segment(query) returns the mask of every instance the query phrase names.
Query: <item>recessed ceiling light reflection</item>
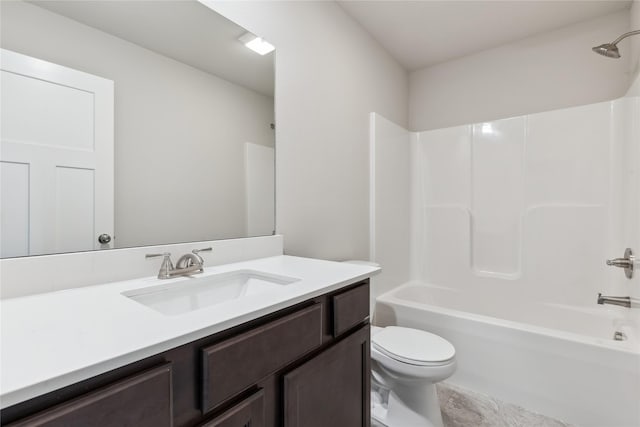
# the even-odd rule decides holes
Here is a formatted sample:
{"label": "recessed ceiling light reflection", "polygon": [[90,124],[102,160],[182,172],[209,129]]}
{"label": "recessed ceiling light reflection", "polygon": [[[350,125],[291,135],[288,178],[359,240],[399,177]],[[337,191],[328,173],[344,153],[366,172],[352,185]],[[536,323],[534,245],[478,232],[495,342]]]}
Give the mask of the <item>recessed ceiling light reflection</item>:
{"label": "recessed ceiling light reflection", "polygon": [[238,39],[248,48],[257,53],[261,55],[265,55],[275,50],[274,46],[263,39],[249,32],[247,32]]}

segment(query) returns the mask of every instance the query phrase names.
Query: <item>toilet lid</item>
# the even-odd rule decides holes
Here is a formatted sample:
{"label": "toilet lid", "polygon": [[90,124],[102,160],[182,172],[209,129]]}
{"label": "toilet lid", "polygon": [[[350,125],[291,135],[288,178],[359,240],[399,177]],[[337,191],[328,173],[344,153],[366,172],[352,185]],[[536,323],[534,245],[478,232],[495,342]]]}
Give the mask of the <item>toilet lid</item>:
{"label": "toilet lid", "polygon": [[441,363],[451,360],[455,355],[455,349],[451,343],[444,339],[434,334],[425,331],[409,328],[391,326],[385,328],[381,331],[372,337],[372,342],[375,348],[379,351],[394,359],[407,363],[419,365],[437,362]]}

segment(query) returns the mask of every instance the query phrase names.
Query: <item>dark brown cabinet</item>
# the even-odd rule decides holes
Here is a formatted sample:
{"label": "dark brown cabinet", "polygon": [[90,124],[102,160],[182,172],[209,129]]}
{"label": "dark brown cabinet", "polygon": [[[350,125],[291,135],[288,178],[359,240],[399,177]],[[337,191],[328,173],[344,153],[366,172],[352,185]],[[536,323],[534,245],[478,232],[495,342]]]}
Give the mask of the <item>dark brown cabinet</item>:
{"label": "dark brown cabinet", "polygon": [[211,420],[201,425],[200,427],[264,427],[265,424],[264,391],[260,390],[225,412]]}
{"label": "dark brown cabinet", "polygon": [[255,328],[245,333],[202,349],[202,370],[203,374],[202,395],[202,408],[206,413],[227,399],[246,389],[263,378],[292,362],[322,344],[322,304],[318,303],[277,320]]}
{"label": "dark brown cabinet", "polygon": [[0,424],[9,426],[156,427],[369,427],[369,375],[370,361],[368,313],[369,301],[369,284],[366,280],[215,334],[2,410]]}
{"label": "dark brown cabinet", "polygon": [[369,316],[369,285],[363,285],[330,296],[333,315],[332,318],[333,328],[333,336],[337,337],[357,325],[363,322],[361,321]]}
{"label": "dark brown cabinet", "polygon": [[370,425],[370,403],[369,391],[370,387],[369,360],[369,326],[364,326],[335,345],[284,376],[284,427],[315,427],[338,426],[365,427]]}
{"label": "dark brown cabinet", "polygon": [[116,427],[170,427],[172,423],[172,403],[171,364],[165,364],[122,380],[111,385],[94,391],[48,410],[10,425],[14,427]]}

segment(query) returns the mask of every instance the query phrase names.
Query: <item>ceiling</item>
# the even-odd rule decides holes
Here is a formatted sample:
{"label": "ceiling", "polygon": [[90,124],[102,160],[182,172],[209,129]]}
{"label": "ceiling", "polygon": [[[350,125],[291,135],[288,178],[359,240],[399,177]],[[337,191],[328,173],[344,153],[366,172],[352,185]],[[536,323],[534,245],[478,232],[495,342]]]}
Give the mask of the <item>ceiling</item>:
{"label": "ceiling", "polygon": [[100,30],[201,70],[269,96],[274,96],[274,53],[261,56],[248,49],[237,39],[247,31],[194,0],[134,1],[118,1],[104,0],[88,1],[66,0],[39,0],[31,3]]}
{"label": "ceiling", "polygon": [[407,70],[412,71],[491,48],[537,34],[630,8],[631,0],[540,0],[536,1],[524,0],[496,1],[472,0],[467,1],[453,0],[424,0],[420,1],[386,0],[361,1],[349,0],[338,0],[338,4],[359,23]]}
{"label": "ceiling", "polygon": [[[417,0],[337,0],[338,4],[359,23],[407,70],[412,71],[484,50],[534,35],[629,8],[632,0]],[[260,56],[245,48],[237,39],[245,30],[194,0],[136,1],[119,1],[35,0],[31,3],[132,42],[151,50],[269,96],[274,96],[274,54]]]}

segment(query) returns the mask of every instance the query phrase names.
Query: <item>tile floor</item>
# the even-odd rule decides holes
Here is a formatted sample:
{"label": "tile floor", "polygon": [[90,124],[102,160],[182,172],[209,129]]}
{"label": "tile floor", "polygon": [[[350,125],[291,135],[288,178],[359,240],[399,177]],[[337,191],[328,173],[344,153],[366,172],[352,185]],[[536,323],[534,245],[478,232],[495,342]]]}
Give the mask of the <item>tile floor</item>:
{"label": "tile floor", "polygon": [[520,407],[493,398],[489,396],[442,383],[437,385],[438,393],[445,427],[572,427],[568,424],[539,414],[528,411]]}
{"label": "tile floor", "polygon": [[[444,383],[439,383],[437,387],[443,419],[444,427],[572,427],[568,424],[539,414],[528,411],[518,406],[501,401],[485,395]],[[371,427],[385,427],[373,421]]]}

